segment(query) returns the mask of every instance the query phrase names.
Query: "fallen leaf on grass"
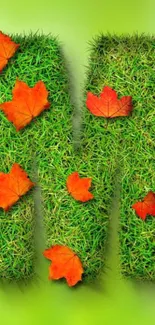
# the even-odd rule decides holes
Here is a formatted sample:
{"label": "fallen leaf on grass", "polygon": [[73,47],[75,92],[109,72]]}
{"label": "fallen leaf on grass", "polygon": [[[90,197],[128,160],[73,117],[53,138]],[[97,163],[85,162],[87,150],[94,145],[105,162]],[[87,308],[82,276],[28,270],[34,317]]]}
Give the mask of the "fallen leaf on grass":
{"label": "fallen leaf on grass", "polygon": [[13,123],[16,128],[17,132],[18,131],[30,123],[32,119],[36,117],[44,110],[49,108],[50,104],[47,99],[48,95],[48,92],[43,81],[38,81],[33,88],[29,87],[25,82],[17,80],[14,88],[12,92],[13,96],[13,97],[12,101],[7,102],[0,104],[0,109],[4,112],[7,117],[7,119]]}
{"label": "fallen leaf on grass", "polygon": [[15,53],[17,49],[20,45],[21,44],[17,44],[11,40],[11,38],[0,31],[0,73],[6,65],[7,65],[8,61]]}
{"label": "fallen leaf on grass", "polygon": [[69,286],[73,286],[79,281],[81,281],[82,277],[82,275],[84,272],[81,261],[80,260],[78,256],[69,248],[67,246],[55,245],[50,248],[45,250],[43,254],[46,258],[52,261],[52,262],[49,268],[49,279],[57,280],[61,278],[66,278],[66,280]]}
{"label": "fallen leaf on grass", "polygon": [[4,209],[6,211],[8,211],[13,204],[17,202],[20,198],[22,196],[27,192],[35,185],[28,177],[26,172],[21,168],[19,164],[15,163],[14,163],[11,169],[10,173],[6,173],[0,172],[0,207]]}
{"label": "fallen leaf on grass", "polygon": [[100,116],[108,118],[110,118],[122,116],[128,116],[132,109],[132,97],[130,96],[124,96],[120,99],[117,98],[117,94],[116,91],[107,86],[105,86],[102,91],[99,97],[95,96],[92,92],[88,92],[87,96],[86,105],[87,107],[93,115]]}
{"label": "fallen leaf on grass", "polygon": [[93,194],[92,194],[87,190],[90,188],[92,179],[90,178],[80,178],[78,172],[73,172],[72,174],[68,176],[66,184],[67,186],[68,191],[72,196],[75,200],[79,200],[80,201],[85,202],[94,198]]}
{"label": "fallen leaf on grass", "polygon": [[140,201],[132,205],[132,208],[135,209],[136,212],[139,217],[143,220],[145,220],[147,215],[150,215],[155,216],[155,193],[154,193],[151,191],[149,191],[149,192],[140,203]]}

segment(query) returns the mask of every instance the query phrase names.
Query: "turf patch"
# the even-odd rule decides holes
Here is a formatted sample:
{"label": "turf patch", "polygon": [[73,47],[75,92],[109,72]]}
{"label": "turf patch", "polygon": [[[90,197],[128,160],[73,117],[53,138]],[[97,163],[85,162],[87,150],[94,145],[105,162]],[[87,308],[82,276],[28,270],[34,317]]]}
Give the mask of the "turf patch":
{"label": "turf patch", "polygon": [[155,50],[155,38],[143,35],[123,36],[109,35],[105,36],[101,35],[91,43],[91,52],[86,91],[91,91],[97,95],[101,92],[103,86],[107,85],[116,90],[119,96],[132,96],[134,109],[130,117],[121,117],[109,120],[108,126],[106,129],[106,120],[92,115],[88,112],[85,113],[87,123],[86,132],[90,140],[90,148],[92,148],[92,155],[100,157],[93,163],[96,170],[100,169],[104,170],[103,183],[103,194],[102,198],[105,198],[105,207],[109,206],[113,184],[109,183],[108,177],[111,173],[111,166],[117,165],[121,166],[122,172],[120,219],[120,231],[119,229],[121,270],[122,274],[131,278],[140,279],[155,279],[155,257],[154,252],[155,246],[154,242],[155,238],[155,219],[149,215],[144,223],[130,206],[135,202],[143,199],[150,189],[155,192],[155,161],[154,157],[155,141],[155,101],[154,94],[155,72],[154,68]]}
{"label": "turf patch", "polygon": [[[28,36],[12,35],[13,41],[20,44],[20,47],[0,76],[0,102],[11,100],[12,96],[12,91],[17,77],[21,80],[25,82],[32,88],[38,80],[43,80],[49,92],[49,100],[51,104],[50,112],[44,112],[18,133],[15,128],[6,118],[2,111],[0,114],[1,126],[0,130],[1,142],[0,163],[2,172],[9,172],[14,162],[18,162],[27,173],[33,182],[34,176],[33,166],[35,153],[41,152],[39,164],[41,179],[44,178],[44,182],[40,185],[51,194],[51,189],[46,187],[47,175],[44,173],[49,169],[49,183],[57,168],[61,180],[62,173],[60,161],[57,155],[59,148],[59,143],[64,140],[58,137],[58,128],[62,131],[67,127],[65,117],[69,112],[70,107],[68,91],[66,84],[67,78],[59,43],[56,38],[49,36],[37,36],[32,34]],[[35,215],[33,189],[30,192],[19,200],[17,204],[12,207],[8,213],[3,212],[0,208],[0,220],[1,226],[0,245],[1,249],[0,256],[0,277],[10,279],[19,279],[28,278],[33,275],[35,267],[35,247],[34,234],[36,222],[35,221]],[[52,216],[52,210],[50,210],[50,219],[55,219]],[[47,203],[50,207],[50,195]],[[54,123],[51,130],[49,124]],[[44,156],[45,150],[48,157]],[[65,141],[63,151],[67,143]],[[59,181],[56,188],[59,189]],[[50,176],[51,168],[53,172]],[[56,115],[59,110],[59,116]],[[47,218],[45,224],[47,227]]]}
{"label": "turf patch", "polygon": [[[49,93],[48,99],[51,104],[50,109],[44,112],[23,129],[17,133],[14,126],[8,121],[2,112],[0,112],[1,126],[1,153],[0,157],[1,171],[8,172],[14,162],[19,163],[33,182],[34,174],[33,168],[34,162],[38,169],[38,184],[41,189],[42,218],[45,231],[46,245],[44,249],[56,244],[66,245],[75,251],[80,258],[84,268],[84,280],[88,282],[92,279],[96,278],[104,264],[103,252],[107,231],[108,219],[105,193],[103,201],[103,174],[108,180],[111,175],[105,176],[104,167],[100,163],[98,171],[98,162],[101,158],[101,153],[99,147],[96,152],[96,142],[91,146],[92,125],[87,124],[88,131],[83,138],[85,146],[84,150],[75,152],[73,148],[73,130],[72,126],[73,108],[70,98],[70,89],[68,73],[59,42],[50,36],[39,36],[33,35],[27,36],[13,35],[12,38],[16,43],[20,43],[20,47],[14,57],[10,59],[9,63],[1,75],[0,86],[1,102],[10,100],[16,77],[25,82],[31,87],[39,80],[43,80]],[[35,263],[36,259],[34,235],[37,215],[34,204],[33,189],[25,196],[6,214],[1,210],[1,237],[0,278],[18,279],[30,278],[35,271]],[[77,170],[81,177],[92,177],[92,186],[91,191],[94,195],[95,199],[84,204],[76,201],[68,194],[66,186],[67,175]],[[101,137],[99,131],[97,137]],[[47,260],[47,268],[49,263]]]}

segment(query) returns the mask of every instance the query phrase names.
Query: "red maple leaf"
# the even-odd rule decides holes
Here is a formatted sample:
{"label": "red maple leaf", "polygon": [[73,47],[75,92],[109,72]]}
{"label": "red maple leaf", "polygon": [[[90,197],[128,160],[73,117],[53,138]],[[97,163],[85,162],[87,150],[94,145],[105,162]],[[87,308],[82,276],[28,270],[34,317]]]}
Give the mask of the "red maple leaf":
{"label": "red maple leaf", "polygon": [[14,88],[12,92],[13,96],[13,97],[12,101],[7,102],[0,104],[0,108],[6,115],[9,121],[14,122],[12,123],[15,125],[17,132],[31,122],[32,119],[36,117],[44,110],[49,108],[50,104],[47,99],[48,95],[48,91],[47,91],[43,81],[38,81],[34,87],[30,88],[25,82],[17,80]]}
{"label": "red maple leaf", "polygon": [[117,94],[116,91],[107,86],[105,86],[102,91],[99,97],[95,96],[93,93],[89,92],[88,91],[87,96],[86,105],[87,107],[93,115],[98,116],[106,117],[107,118],[111,118],[121,116],[128,116],[132,109],[132,97],[130,96],[124,96],[120,99],[117,98]]}
{"label": "red maple leaf", "polygon": [[73,172],[72,174],[68,176],[66,184],[67,186],[68,191],[72,196],[75,200],[79,200],[80,201],[85,202],[94,198],[93,194],[92,194],[87,190],[90,188],[92,179],[90,178],[80,178],[78,172]]}
{"label": "red maple leaf", "polygon": [[132,208],[135,209],[136,212],[139,217],[143,220],[145,220],[147,215],[150,215],[155,216],[155,193],[154,193],[151,191],[148,192],[148,193],[141,202],[139,201],[132,205]]}
{"label": "red maple leaf", "polygon": [[10,37],[4,34],[0,31],[0,73],[7,64],[9,59],[13,56],[17,49],[20,45],[21,44],[16,44],[16,43],[12,41]]}
{"label": "red maple leaf", "polygon": [[69,248],[67,246],[55,245],[50,248],[45,250],[43,254],[46,258],[52,261],[52,262],[49,268],[49,279],[52,279],[57,280],[61,278],[66,278],[67,282],[69,286],[74,286],[77,282],[81,280],[82,273],[84,273],[84,271],[80,260],[78,256]]}
{"label": "red maple leaf", "polygon": [[4,209],[5,211],[9,210],[11,206],[19,200],[21,196],[22,196],[27,192],[35,185],[28,177],[26,172],[21,168],[19,164],[15,163],[14,163],[11,169],[10,173],[5,174],[7,173],[0,172],[0,207]]}

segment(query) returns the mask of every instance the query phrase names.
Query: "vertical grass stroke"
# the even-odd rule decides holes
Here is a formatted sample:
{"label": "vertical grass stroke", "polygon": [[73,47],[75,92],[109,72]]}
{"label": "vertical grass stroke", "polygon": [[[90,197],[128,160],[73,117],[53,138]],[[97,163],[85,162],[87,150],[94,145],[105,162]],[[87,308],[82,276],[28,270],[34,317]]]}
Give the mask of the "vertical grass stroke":
{"label": "vertical grass stroke", "polygon": [[[90,139],[90,148],[96,147],[90,153],[90,157],[94,156],[96,159],[96,168],[103,170],[110,175],[111,173],[111,168],[117,160],[117,155],[119,152],[119,164],[121,165],[123,172],[121,183],[120,227],[119,230],[121,271],[123,275],[134,279],[153,280],[155,277],[155,259],[154,250],[155,230],[154,225],[155,219],[150,216],[144,222],[137,217],[131,205],[137,201],[142,200],[149,190],[155,191],[155,157],[154,153],[155,145],[155,101],[154,94],[155,72],[154,62],[155,54],[155,40],[154,36],[141,35],[125,36],[109,35],[100,35],[93,40],[90,45],[91,52],[89,68],[88,80],[86,89],[98,95],[101,91],[103,86],[107,85],[115,89],[120,97],[130,95],[133,99],[133,112],[130,117],[122,117],[109,120],[107,129],[105,126],[105,119],[96,117],[87,112],[85,117],[88,122],[86,131]],[[106,206],[110,204],[111,191],[113,186],[109,181],[106,175],[102,180],[104,188],[104,192],[103,196],[106,197]],[[100,150],[100,164],[98,161],[96,153]]]}

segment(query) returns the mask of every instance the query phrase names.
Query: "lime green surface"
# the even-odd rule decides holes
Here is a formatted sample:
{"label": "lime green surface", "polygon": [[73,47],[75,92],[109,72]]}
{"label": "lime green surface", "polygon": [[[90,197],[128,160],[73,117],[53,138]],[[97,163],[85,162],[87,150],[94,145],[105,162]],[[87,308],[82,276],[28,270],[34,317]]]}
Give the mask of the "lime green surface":
{"label": "lime green surface", "polygon": [[[48,281],[48,272],[46,260],[41,259],[41,263],[44,263],[44,271],[41,269],[40,281],[35,282],[32,287],[25,288],[21,290],[17,286],[11,287],[0,288],[0,300],[1,322],[6,325],[13,324],[40,324],[52,322],[59,324],[105,324],[109,325],[114,324],[147,324],[154,325],[155,295],[155,289],[153,285],[133,287],[126,282],[118,281],[117,277],[115,272],[117,268],[113,265],[113,276],[112,281],[109,272],[103,282],[103,290],[98,295],[95,291],[82,286],[77,290],[72,290],[61,283]],[[50,32],[55,35],[58,35],[63,44],[64,51],[72,69],[72,82],[74,86],[76,98],[78,103],[82,88],[84,74],[88,56],[88,42],[101,31],[104,33],[110,32],[120,34],[124,33],[143,32],[151,34],[155,32],[155,22],[154,18],[155,4],[154,0],[147,0],[127,1],[118,0],[106,1],[100,0],[92,2],[86,0],[82,0],[75,2],[68,0],[59,1],[41,0],[27,1],[23,6],[23,2],[19,1],[10,0],[1,3],[0,14],[0,28],[7,33],[24,33],[29,34],[30,30],[37,31],[38,29],[46,34]],[[116,251],[116,246],[114,243],[113,250],[113,255],[111,259],[114,264],[114,258]],[[117,215],[113,214],[113,220],[115,221]],[[39,257],[42,250],[42,247],[39,252]]]}

